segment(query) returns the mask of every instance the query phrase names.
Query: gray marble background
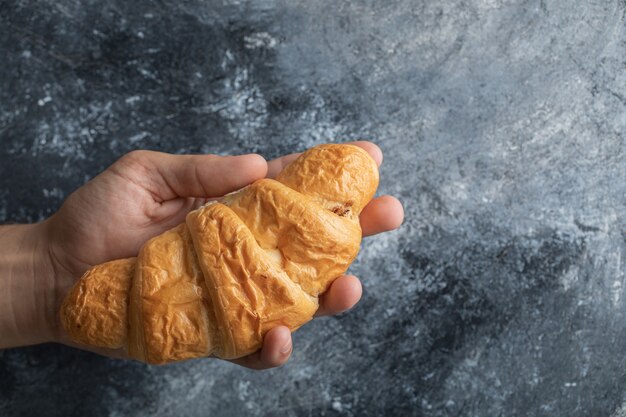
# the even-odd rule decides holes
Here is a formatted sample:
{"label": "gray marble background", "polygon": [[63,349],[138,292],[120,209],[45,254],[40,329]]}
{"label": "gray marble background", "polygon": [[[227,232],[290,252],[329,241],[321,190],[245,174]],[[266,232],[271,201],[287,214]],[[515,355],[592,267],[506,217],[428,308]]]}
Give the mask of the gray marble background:
{"label": "gray marble background", "polygon": [[67,195],[127,151],[140,148],[173,152],[260,153],[269,158],[324,142],[371,138],[385,151],[380,192],[398,195],[406,207],[406,221],[399,231],[367,239],[353,269],[366,286],[363,301],[349,314],[317,320],[296,333],[294,357],[284,368],[257,373],[217,360],[198,360],[162,367],[113,360],[55,345],[0,351],[0,415],[185,416],[413,415],[418,416],[626,416],[626,87],[625,1],[496,0],[290,1],[106,1],[49,0],[36,2],[0,0],[0,222],[33,222],[53,214]]}

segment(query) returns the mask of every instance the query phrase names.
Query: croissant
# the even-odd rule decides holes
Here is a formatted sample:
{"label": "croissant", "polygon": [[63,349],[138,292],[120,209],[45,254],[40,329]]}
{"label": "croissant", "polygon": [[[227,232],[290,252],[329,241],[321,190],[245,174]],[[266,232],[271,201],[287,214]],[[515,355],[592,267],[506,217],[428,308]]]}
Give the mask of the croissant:
{"label": "croissant", "polygon": [[88,270],[72,288],[62,304],[60,314],[63,327],[75,342],[90,346],[118,349],[124,347],[131,358],[153,364],[159,364],[207,356],[231,359],[247,355],[259,349],[266,332],[278,325],[284,325],[294,331],[311,319],[318,308],[318,296],[323,293],[334,279],[345,272],[358,253],[362,236],[358,215],[375,193],[379,179],[377,164],[365,150],[353,145],[326,144],[311,148],[286,167],[275,180],[263,179],[189,213],[184,223],[145,242],[136,258],[119,259],[97,265]]}

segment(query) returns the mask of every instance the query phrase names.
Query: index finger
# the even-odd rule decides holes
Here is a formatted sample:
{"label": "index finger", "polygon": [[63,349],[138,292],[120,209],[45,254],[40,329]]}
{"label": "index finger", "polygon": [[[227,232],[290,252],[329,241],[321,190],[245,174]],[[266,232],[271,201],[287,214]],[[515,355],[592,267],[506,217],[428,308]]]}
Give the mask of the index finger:
{"label": "index finger", "polygon": [[[285,155],[268,162],[268,169],[267,178],[275,178],[283,169],[297,158],[302,153],[292,153],[294,154]],[[369,153],[379,166],[381,165],[383,158],[383,153],[377,145],[368,141],[355,141],[346,143],[349,144],[361,147]]]}

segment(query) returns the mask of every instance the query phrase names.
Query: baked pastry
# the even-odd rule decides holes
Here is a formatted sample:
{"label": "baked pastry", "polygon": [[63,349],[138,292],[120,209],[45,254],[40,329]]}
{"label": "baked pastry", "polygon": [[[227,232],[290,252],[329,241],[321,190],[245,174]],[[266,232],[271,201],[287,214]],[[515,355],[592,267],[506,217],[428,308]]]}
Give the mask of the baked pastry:
{"label": "baked pastry", "polygon": [[60,312],[63,326],[75,342],[91,346],[110,348],[125,348],[131,358],[153,364],[158,364],[210,355],[226,359],[241,357],[258,350],[267,331],[278,325],[284,325],[294,331],[312,318],[318,307],[318,296],[326,291],[332,281],[345,272],[358,253],[362,236],[358,215],[375,193],[379,181],[377,165],[367,152],[357,146],[329,144],[310,148],[283,170],[276,179],[263,179],[189,213],[184,223],[145,242],[136,258],[120,259],[97,265],[87,271],[65,298]]}

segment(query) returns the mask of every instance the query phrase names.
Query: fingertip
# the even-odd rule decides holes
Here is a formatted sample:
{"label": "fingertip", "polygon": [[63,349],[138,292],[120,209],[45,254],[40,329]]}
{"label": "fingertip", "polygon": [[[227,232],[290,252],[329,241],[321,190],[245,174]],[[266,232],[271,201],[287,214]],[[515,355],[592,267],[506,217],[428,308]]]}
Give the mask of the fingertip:
{"label": "fingertip", "polygon": [[362,210],[360,217],[361,225],[364,237],[388,231],[394,230],[400,227],[404,219],[404,210],[401,202],[395,197],[389,195],[385,195],[374,199]]}
{"label": "fingertip", "polygon": [[258,179],[266,177],[268,170],[268,163],[264,157],[259,154],[252,153],[248,154],[230,157],[232,158],[236,158],[238,167],[248,173],[251,178]]}
{"label": "fingertip", "polygon": [[279,326],[272,329],[266,334],[261,352],[261,359],[264,365],[268,367],[276,367],[284,365],[288,360],[292,351],[292,340],[290,330],[285,326]]}
{"label": "fingertip", "polygon": [[350,275],[345,275],[336,279],[320,299],[320,307],[315,316],[321,316],[338,314],[353,308],[359,301],[362,295],[362,285],[360,281],[356,276]]}
{"label": "fingertip", "polygon": [[358,303],[362,295],[362,286],[360,281],[355,275],[346,275],[336,279],[332,286],[332,299],[334,310],[338,313],[343,312],[352,308]]}
{"label": "fingertip", "polygon": [[372,142],[368,141],[356,141],[351,143],[360,147],[366,151],[374,160],[379,167],[383,161],[383,153],[379,146]]}
{"label": "fingertip", "polygon": [[385,207],[388,214],[385,218],[386,222],[384,224],[387,230],[394,230],[400,227],[403,222],[404,218],[404,209],[402,204],[396,197],[389,195],[385,195],[380,197],[380,199]]}

